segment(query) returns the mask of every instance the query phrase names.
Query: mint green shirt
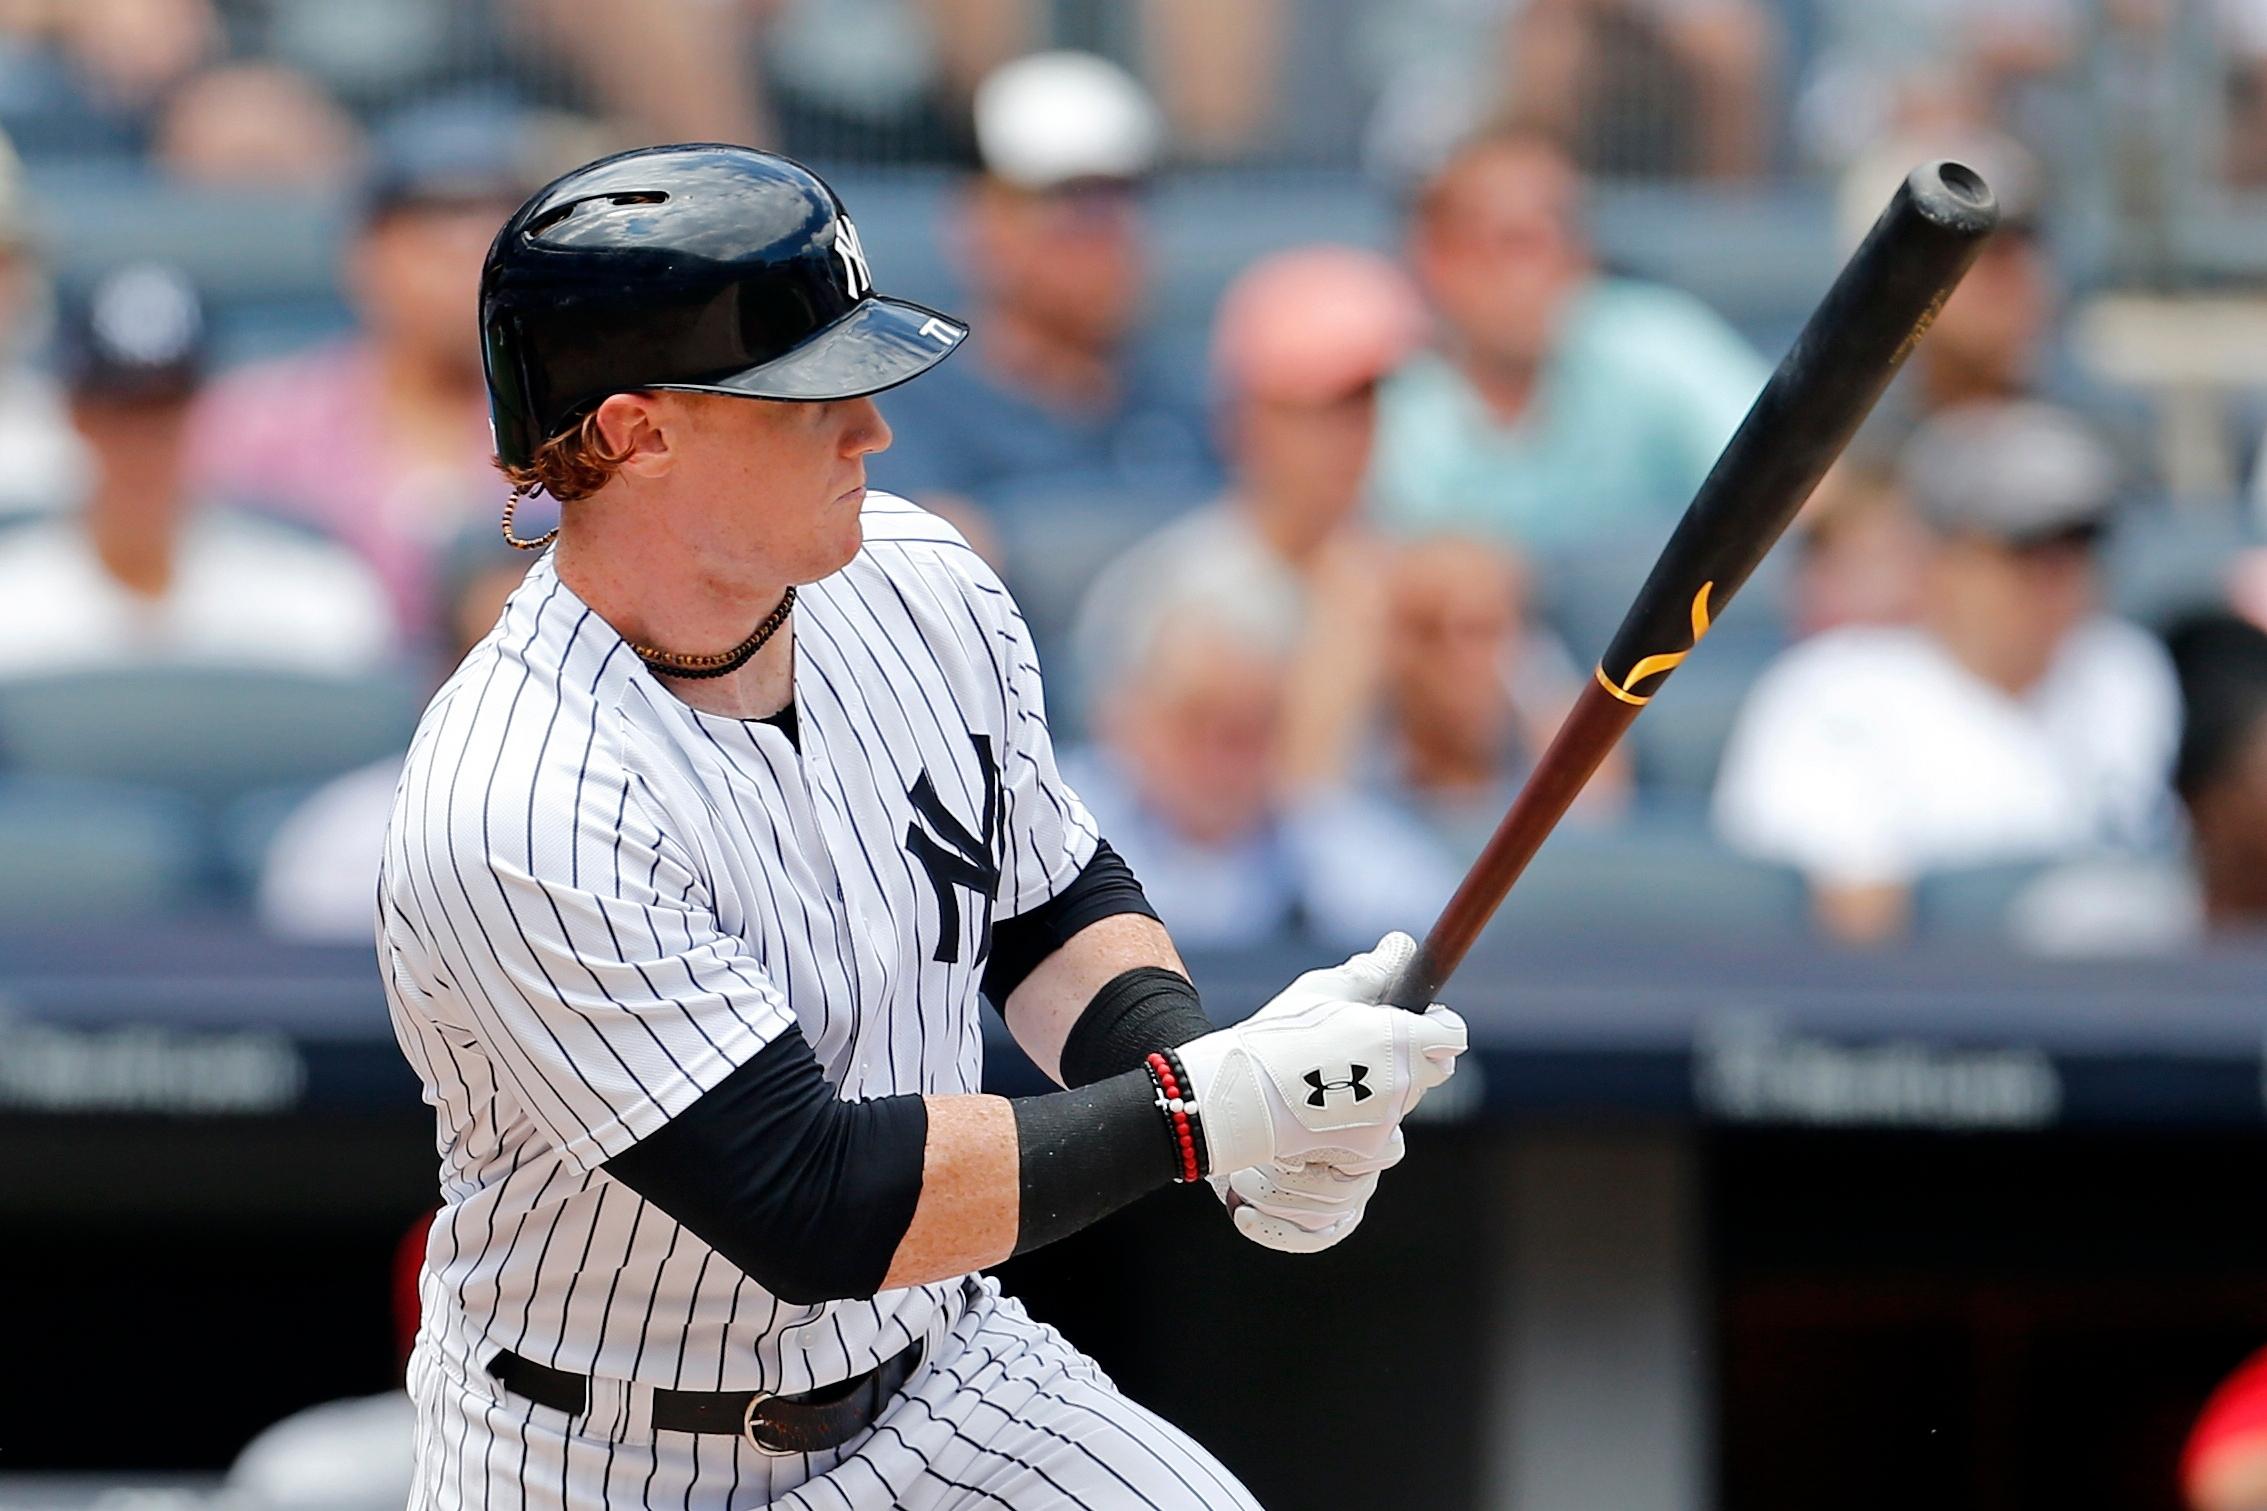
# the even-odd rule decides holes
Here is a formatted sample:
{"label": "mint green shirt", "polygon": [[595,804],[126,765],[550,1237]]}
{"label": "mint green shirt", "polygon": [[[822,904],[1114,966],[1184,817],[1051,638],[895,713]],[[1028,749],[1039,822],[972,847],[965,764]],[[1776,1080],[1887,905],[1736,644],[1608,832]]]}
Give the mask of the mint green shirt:
{"label": "mint green shirt", "polygon": [[1768,370],[1739,334],[1699,301],[1677,289],[1598,277],[1576,295],[1565,313],[1561,337],[1527,409],[1509,424],[1499,423],[1455,367],[1434,353],[1413,360],[1384,384],[1370,486],[1379,519],[1402,533],[1451,532],[1475,534],[1530,548],[1563,547],[1674,522],[1759,391]]}

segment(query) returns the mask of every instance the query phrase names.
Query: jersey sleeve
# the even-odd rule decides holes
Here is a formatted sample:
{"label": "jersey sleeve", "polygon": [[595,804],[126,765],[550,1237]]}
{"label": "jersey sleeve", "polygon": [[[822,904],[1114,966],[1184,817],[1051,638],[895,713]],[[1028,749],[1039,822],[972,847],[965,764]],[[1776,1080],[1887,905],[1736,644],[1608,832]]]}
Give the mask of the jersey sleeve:
{"label": "jersey sleeve", "polygon": [[[435,963],[465,978],[447,984],[468,1009],[467,1031],[569,1164],[588,1172],[660,1128],[795,1022],[784,998],[742,940],[719,926],[699,872],[658,822],[633,777],[566,771],[539,775],[505,804],[503,782],[485,806],[461,805],[406,858],[417,890],[452,920]],[[551,807],[557,819],[541,817],[551,796],[569,799]],[[513,821],[523,801],[530,816]]]}
{"label": "jersey sleeve", "polygon": [[1094,855],[1100,833],[1088,810],[1059,772],[1046,715],[1039,660],[1025,619],[988,568],[978,568],[974,581],[980,622],[985,622],[1005,709],[1004,746],[1001,757],[1001,874],[996,895],[997,916],[1008,919],[1038,906],[1070,883]]}

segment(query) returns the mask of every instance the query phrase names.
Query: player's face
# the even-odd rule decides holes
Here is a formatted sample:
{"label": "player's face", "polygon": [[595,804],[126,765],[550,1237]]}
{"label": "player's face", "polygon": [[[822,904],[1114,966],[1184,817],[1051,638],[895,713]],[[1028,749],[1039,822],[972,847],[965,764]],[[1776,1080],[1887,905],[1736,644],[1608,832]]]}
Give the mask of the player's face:
{"label": "player's face", "polygon": [[778,402],[683,393],[677,419],[669,428],[672,476],[686,497],[712,501],[710,551],[735,558],[750,577],[807,584],[841,570],[861,546],[860,512],[865,498],[865,457],[889,445],[890,431],[871,397],[821,402]]}

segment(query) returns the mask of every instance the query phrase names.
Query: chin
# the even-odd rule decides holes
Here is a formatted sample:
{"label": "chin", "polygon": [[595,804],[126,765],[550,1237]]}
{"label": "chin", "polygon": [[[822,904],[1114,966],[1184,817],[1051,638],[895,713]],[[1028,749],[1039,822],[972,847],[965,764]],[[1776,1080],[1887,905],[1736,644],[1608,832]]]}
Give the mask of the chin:
{"label": "chin", "polygon": [[862,520],[859,511],[852,510],[841,527],[830,535],[827,543],[830,549],[814,578],[827,576],[846,568],[858,554],[863,544]]}

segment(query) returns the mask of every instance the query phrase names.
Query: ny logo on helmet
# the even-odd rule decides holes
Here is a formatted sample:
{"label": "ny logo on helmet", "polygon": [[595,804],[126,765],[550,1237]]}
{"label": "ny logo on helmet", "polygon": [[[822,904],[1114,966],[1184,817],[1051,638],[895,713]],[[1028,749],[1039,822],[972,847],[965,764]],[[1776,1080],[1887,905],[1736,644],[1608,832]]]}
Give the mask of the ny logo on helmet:
{"label": "ny logo on helmet", "polygon": [[1312,1089],[1305,1100],[1309,1106],[1325,1107],[1329,1092],[1350,1089],[1353,1102],[1358,1103],[1375,1094],[1367,1084],[1368,1067],[1361,1064],[1350,1064],[1348,1078],[1325,1081],[1321,1068],[1310,1069],[1302,1078]]}
{"label": "ny logo on helmet", "polygon": [[873,287],[868,263],[855,227],[847,218],[837,218],[833,249],[842,260],[848,292],[853,301],[862,297]]}

